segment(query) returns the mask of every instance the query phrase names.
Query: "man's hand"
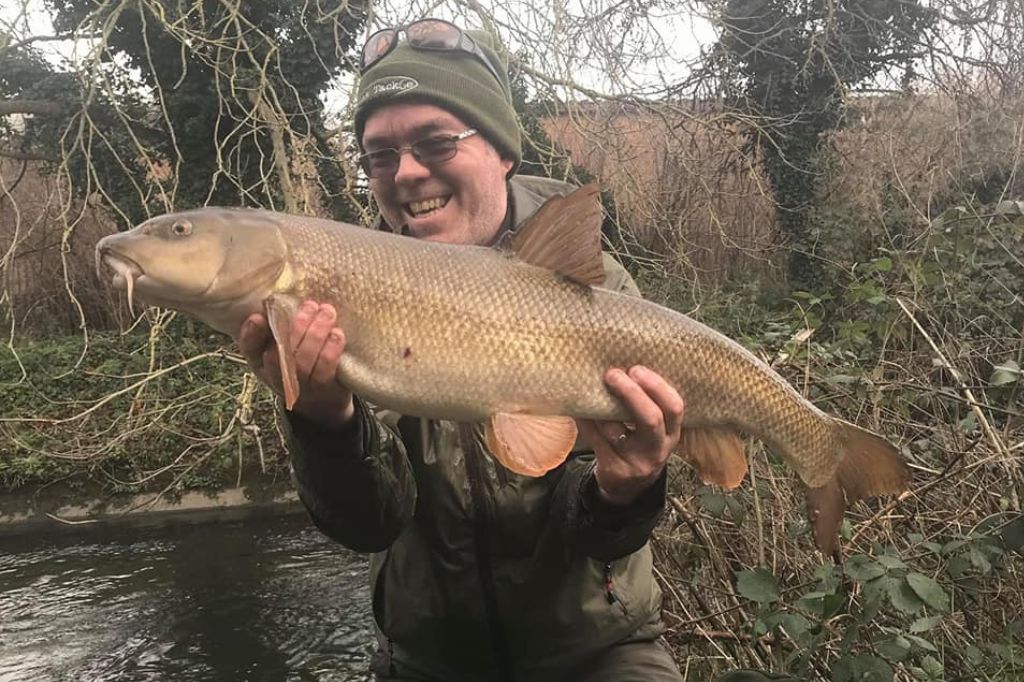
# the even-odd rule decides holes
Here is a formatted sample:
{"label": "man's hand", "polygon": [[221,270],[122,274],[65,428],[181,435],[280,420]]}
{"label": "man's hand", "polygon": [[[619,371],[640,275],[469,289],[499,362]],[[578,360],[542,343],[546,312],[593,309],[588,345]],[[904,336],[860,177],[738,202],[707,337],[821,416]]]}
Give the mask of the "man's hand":
{"label": "man's hand", "polygon": [[604,375],[605,382],[613,394],[620,398],[634,417],[630,422],[605,422],[578,420],[581,433],[595,452],[596,458],[595,476],[599,492],[604,500],[613,505],[626,506],[633,502],[659,478],[672,452],[679,443],[684,404],[678,392],[653,371],[638,365],[629,369],[628,373],[620,369],[611,369]]}
{"label": "man's hand", "polygon": [[[290,345],[294,353],[300,392],[294,411],[324,426],[336,428],[348,422],[354,414],[354,405],[351,391],[342,386],[336,379],[337,366],[345,344],[344,333],[336,327],[337,314],[332,305],[306,301],[297,309],[292,325]],[[238,339],[240,350],[253,372],[279,396],[284,395],[278,352],[266,319],[262,314],[255,313],[243,322]]]}

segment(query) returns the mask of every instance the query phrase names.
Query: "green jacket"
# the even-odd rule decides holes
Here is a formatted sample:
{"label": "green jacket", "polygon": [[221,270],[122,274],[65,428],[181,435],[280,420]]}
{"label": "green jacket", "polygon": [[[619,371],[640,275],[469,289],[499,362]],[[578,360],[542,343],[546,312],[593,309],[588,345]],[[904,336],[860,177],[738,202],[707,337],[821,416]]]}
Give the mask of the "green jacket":
{"label": "green jacket", "polygon": [[[383,675],[407,668],[441,680],[558,680],[600,650],[625,640],[653,638],[661,632],[661,593],[653,577],[649,536],[664,505],[664,478],[628,510],[608,507],[595,492],[593,453],[575,451],[566,462],[543,477],[534,479],[513,474],[486,455],[481,426],[429,421],[371,409],[357,398],[357,417],[345,431],[327,431],[293,414],[287,419],[289,444],[298,491],[314,522],[327,535],[353,550],[372,553],[370,566],[374,614],[381,646],[375,665]],[[549,197],[572,188],[554,180],[517,176],[510,181],[511,225],[520,225]],[[606,255],[606,288],[639,295],[635,285],[621,265]]]}

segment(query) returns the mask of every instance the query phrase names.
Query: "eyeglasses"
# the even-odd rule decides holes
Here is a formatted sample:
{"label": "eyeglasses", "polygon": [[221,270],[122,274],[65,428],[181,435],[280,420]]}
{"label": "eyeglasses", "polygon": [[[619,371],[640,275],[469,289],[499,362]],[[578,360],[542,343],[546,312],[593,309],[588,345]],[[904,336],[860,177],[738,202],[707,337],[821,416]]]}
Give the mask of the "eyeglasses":
{"label": "eyeglasses", "polygon": [[399,167],[401,155],[404,151],[409,151],[417,162],[428,167],[436,166],[453,158],[457,151],[457,143],[479,133],[473,128],[457,134],[431,136],[404,147],[375,150],[359,155],[359,162],[364,172],[370,179],[394,176]]}
{"label": "eyeglasses", "polygon": [[474,55],[481,61],[500,84],[502,82],[497,70],[475,41],[459,27],[447,21],[438,19],[422,19],[407,25],[379,30],[369,37],[363,47],[360,58],[360,72],[364,72],[391,52],[398,45],[400,34],[404,32],[410,46],[417,49],[437,51],[460,51]]}

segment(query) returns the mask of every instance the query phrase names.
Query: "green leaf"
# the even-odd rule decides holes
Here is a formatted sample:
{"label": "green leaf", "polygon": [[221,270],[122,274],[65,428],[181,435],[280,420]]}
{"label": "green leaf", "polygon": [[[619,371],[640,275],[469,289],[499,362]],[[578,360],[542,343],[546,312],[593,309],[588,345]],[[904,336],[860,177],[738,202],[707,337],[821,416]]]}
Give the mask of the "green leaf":
{"label": "green leaf", "polygon": [[736,496],[728,495],[725,499],[726,506],[729,512],[730,517],[737,526],[741,526],[745,519],[746,510],[743,504]]}
{"label": "green leaf", "polygon": [[748,571],[741,571],[737,573],[737,590],[743,597],[759,603],[769,603],[775,601],[779,598],[779,591],[775,577],[769,570],[761,568]]}
{"label": "green leaf", "polygon": [[950,598],[943,588],[935,581],[931,578],[919,573],[911,573],[906,576],[906,582],[920,599],[930,607],[940,611],[945,612],[949,610],[950,602]]}
{"label": "green leaf", "polygon": [[892,267],[892,262],[891,258],[887,257],[882,257],[874,260],[874,267],[876,271],[881,272],[887,272],[891,271]]}
{"label": "green leaf", "polygon": [[938,653],[936,647],[930,642],[918,636],[907,634],[906,637],[911,643],[920,648],[929,651]]}
{"label": "green leaf", "polygon": [[811,622],[802,616],[803,615],[781,612],[768,616],[765,621],[769,628],[774,628],[780,626],[785,629],[788,634],[798,641],[800,641],[802,637],[811,627]]}
{"label": "green leaf", "polygon": [[862,654],[854,656],[847,655],[840,658],[832,668],[832,677],[835,682],[890,682],[893,678],[892,668],[883,660],[875,656]]}
{"label": "green leaf", "polygon": [[865,582],[884,575],[886,571],[884,567],[873,559],[865,555],[859,554],[851,557],[845,564],[844,569],[846,574],[851,578],[858,581]]}
{"label": "green leaf", "polygon": [[1020,552],[1024,547],[1024,516],[1022,516],[1003,528],[1000,535],[1002,542],[1007,549]]}
{"label": "green leaf", "polygon": [[928,655],[921,660],[921,667],[930,675],[935,679],[941,679],[944,672],[944,666],[939,660],[932,656]]}
{"label": "green leaf", "polygon": [[936,616],[923,617],[914,621],[909,628],[909,632],[917,634],[931,630],[934,627],[942,621],[943,617],[941,614]]}
{"label": "green leaf", "polygon": [[1000,365],[995,365],[989,380],[990,386],[999,386],[1011,384],[1019,380],[1022,374],[1020,366],[1014,360],[1010,360]]}
{"label": "green leaf", "polygon": [[882,565],[886,570],[905,569],[906,565],[903,561],[896,557],[889,555],[879,555],[877,558],[878,563]]}
{"label": "green leaf", "polygon": [[971,563],[983,574],[987,574],[991,571],[992,567],[990,562],[981,549],[977,547],[971,547],[969,555]]}
{"label": "green leaf", "polygon": [[902,662],[908,657],[912,646],[910,641],[904,637],[898,635],[881,641],[876,644],[876,649],[881,655],[894,660]]}
{"label": "green leaf", "polygon": [[726,508],[726,496],[708,490],[699,494],[702,507],[712,516],[716,518],[721,518]]}
{"label": "green leaf", "polygon": [[904,579],[898,579],[891,582],[888,586],[888,591],[890,602],[895,608],[904,613],[911,614],[916,612],[923,608],[924,604],[916,593]]}
{"label": "green leaf", "polygon": [[996,215],[1005,216],[1011,218],[1015,216],[1019,216],[1024,215],[1024,201],[1005,200],[998,203],[995,208],[994,212]]}

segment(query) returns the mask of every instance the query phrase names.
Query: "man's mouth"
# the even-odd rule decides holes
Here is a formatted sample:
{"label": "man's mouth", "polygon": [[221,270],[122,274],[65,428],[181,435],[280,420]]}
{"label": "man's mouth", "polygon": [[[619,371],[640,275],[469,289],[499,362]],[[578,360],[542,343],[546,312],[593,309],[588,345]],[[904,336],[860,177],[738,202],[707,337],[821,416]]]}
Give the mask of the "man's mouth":
{"label": "man's mouth", "polygon": [[410,215],[415,218],[422,218],[430,215],[446,206],[452,195],[448,195],[443,197],[438,197],[417,201],[410,202],[403,205],[404,210]]}

